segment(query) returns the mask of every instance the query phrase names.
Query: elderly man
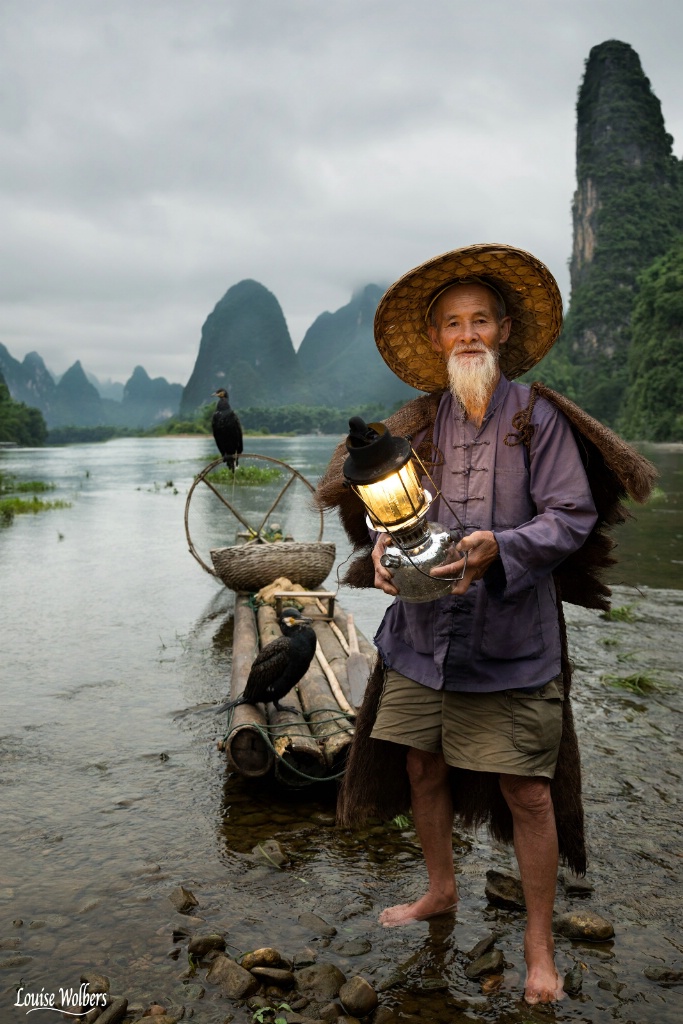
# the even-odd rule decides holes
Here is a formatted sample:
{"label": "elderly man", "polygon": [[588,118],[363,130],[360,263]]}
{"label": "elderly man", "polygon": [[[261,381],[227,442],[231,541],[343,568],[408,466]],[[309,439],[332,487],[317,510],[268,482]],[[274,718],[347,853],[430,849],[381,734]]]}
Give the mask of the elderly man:
{"label": "elderly man", "polygon": [[[370,554],[346,575],[350,584],[375,586],[394,597],[375,639],[381,658],[362,711],[340,802],[340,821],[350,824],[368,814],[395,811],[401,800],[383,799],[370,780],[385,762],[385,779],[404,760],[414,821],[427,866],[428,888],[418,900],[383,910],[379,921],[389,928],[454,910],[457,900],[451,837],[455,811],[467,824],[488,819],[496,836],[513,840],[527,907],[525,1000],[530,1003],[551,1002],[563,994],[556,967],[551,926],[558,864],[557,800],[562,823],[562,853],[577,871],[584,868],[578,758],[568,698],[570,674],[561,609],[554,576],[586,547],[594,552],[583,569],[587,604],[604,605],[605,592],[590,571],[609,562],[595,532],[598,515],[572,426],[547,388],[544,396],[508,379],[533,366],[555,341],[561,327],[561,302],[554,278],[534,256],[508,246],[473,246],[432,260],[406,275],[385,294],[374,321],[378,348],[391,368],[406,381],[430,393],[401,410],[387,425],[411,434],[414,446],[428,461],[434,449],[444,457],[433,459],[440,490],[429,513],[446,528],[465,526],[449,562],[431,574],[455,579],[449,595],[427,603],[404,602],[381,558],[392,541],[387,533],[369,536],[350,497],[339,490],[339,450],[318,489],[321,505],[338,508],[355,547],[373,545]],[[648,464],[628,449],[629,472],[642,475],[641,498],[651,483]],[[609,514],[613,513],[626,481],[609,476]],[[550,792],[562,743],[564,747],[565,783]],[[610,434],[609,442],[626,447]]]}

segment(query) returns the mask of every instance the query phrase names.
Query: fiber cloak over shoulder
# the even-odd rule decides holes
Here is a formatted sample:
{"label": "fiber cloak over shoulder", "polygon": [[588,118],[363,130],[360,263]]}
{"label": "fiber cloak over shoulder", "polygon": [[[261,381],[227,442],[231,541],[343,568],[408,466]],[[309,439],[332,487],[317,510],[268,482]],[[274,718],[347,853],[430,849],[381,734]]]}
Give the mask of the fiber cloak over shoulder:
{"label": "fiber cloak over shoulder", "polygon": [[[562,669],[565,693],[563,731],[555,777],[551,783],[561,857],[578,875],[586,872],[580,761],[570,700],[571,666],[568,656],[562,601],[602,610],[609,608],[610,591],[600,577],[603,570],[615,563],[609,529],[630,516],[623,502],[627,497],[642,503],[647,499],[656,476],[655,468],[624,441],[569,400],[541,384],[531,386],[529,404],[514,416],[510,429],[520,443],[529,443],[534,430],[534,403],[539,396],[559,408],[571,423],[588,477],[598,515],[597,523],[585,543],[555,571],[562,642]],[[392,818],[411,806],[404,746],[370,737],[383,685],[383,666],[377,658],[359,714],[338,803],[338,819],[341,825],[357,825],[370,818]],[[338,510],[343,526],[357,554],[342,581],[353,587],[372,587],[375,579],[364,509],[351,490],[344,487],[342,467],[347,452],[343,444],[339,445],[317,489],[317,502],[321,508]],[[487,825],[496,839],[512,842],[512,819],[494,774],[450,768],[455,814],[465,826]],[[385,421],[393,434],[411,435],[420,455],[429,459],[433,426],[442,390],[415,399]]]}

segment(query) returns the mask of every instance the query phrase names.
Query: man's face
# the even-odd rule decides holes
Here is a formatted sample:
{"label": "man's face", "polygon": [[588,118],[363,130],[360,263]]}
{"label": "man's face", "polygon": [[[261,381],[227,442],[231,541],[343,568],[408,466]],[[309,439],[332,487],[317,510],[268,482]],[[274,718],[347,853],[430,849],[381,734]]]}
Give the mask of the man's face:
{"label": "man's face", "polygon": [[494,294],[483,285],[473,284],[454,285],[440,296],[433,310],[434,325],[429,324],[428,331],[432,347],[443,356],[446,363],[452,355],[459,361],[481,363],[483,353],[490,349],[497,356],[500,345],[507,341],[510,333],[511,321],[508,316],[499,321]]}

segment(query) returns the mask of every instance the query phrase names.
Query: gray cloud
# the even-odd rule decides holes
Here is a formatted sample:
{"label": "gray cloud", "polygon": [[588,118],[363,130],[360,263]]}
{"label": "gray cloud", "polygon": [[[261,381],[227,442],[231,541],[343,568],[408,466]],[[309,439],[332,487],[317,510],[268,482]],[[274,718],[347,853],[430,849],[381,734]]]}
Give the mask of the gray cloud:
{"label": "gray cloud", "polygon": [[174,380],[186,381],[194,361],[202,322],[226,289],[243,277],[254,277],[278,295],[296,344],[317,313],[345,304],[353,287],[372,281],[383,284],[440,251],[476,241],[502,240],[530,249],[549,264],[568,298],[567,262],[571,244],[570,207],[574,183],[574,102],[589,47],[612,37],[633,44],[662,103],[669,131],[680,140],[683,97],[678,48],[683,22],[680,5],[666,0],[575,0],[568,2],[484,0],[475,8],[459,0],[347,0],[331,5],[314,0],[122,0],[5,0],[0,18],[0,339],[18,359],[35,348],[58,373],[79,357],[89,371],[125,380],[136,363]]}

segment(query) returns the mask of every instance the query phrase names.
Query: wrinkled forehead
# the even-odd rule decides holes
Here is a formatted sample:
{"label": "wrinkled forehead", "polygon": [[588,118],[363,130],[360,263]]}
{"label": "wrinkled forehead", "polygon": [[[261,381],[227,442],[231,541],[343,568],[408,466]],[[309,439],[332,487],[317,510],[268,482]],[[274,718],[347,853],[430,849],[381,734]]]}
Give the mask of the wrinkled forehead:
{"label": "wrinkled forehead", "polygon": [[467,302],[472,302],[493,313],[497,317],[505,316],[505,303],[499,291],[487,282],[476,279],[466,279],[460,281],[452,282],[441,288],[430,301],[425,317],[428,320],[440,312],[447,303],[456,301],[461,298]]}

